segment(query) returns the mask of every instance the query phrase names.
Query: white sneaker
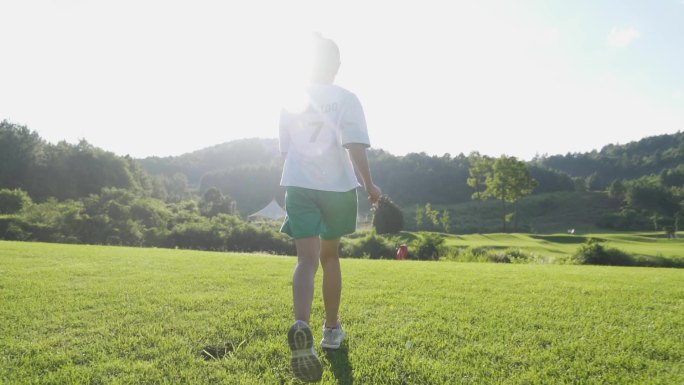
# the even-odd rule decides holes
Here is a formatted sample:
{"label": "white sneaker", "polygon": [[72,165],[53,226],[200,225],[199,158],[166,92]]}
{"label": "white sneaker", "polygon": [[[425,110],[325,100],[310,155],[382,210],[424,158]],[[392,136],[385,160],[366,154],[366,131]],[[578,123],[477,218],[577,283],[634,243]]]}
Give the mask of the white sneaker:
{"label": "white sneaker", "polygon": [[320,380],[322,376],[322,365],[313,346],[313,336],[311,330],[306,322],[298,320],[289,330],[288,335],[288,343],[292,354],[291,359],[291,364],[294,376],[305,382],[316,382]]}
{"label": "white sneaker", "polygon": [[341,344],[344,339],[346,335],[345,331],[342,327],[341,322],[338,320],[335,328],[328,328],[325,324],[325,320],[323,326],[323,338],[321,341],[321,347],[328,349],[339,349]]}

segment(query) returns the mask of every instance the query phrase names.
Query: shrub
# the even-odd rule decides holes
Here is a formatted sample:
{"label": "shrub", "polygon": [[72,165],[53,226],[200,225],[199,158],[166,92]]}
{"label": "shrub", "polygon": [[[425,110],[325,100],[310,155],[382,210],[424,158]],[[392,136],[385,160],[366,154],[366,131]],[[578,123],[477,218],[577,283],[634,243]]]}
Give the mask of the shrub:
{"label": "shrub", "polygon": [[23,208],[19,215],[22,221],[22,228],[28,236],[26,240],[50,242],[76,243],[85,241],[80,236],[86,231],[92,231],[99,230],[94,226],[88,226],[83,217],[84,213],[84,207],[81,202],[73,201],[66,201],[60,202],[53,198],[38,204],[33,204]]}
{"label": "shrub", "polygon": [[601,243],[604,242],[591,237],[587,242],[581,245],[575,254],[573,254],[570,260],[573,263],[581,264],[600,265],[629,266],[634,265],[634,258],[629,254],[618,249],[612,248],[607,248]]}
{"label": "shrub", "polygon": [[172,229],[168,239],[170,244],[167,246],[177,247],[185,249],[210,250],[224,250],[224,243],[220,234],[216,232],[216,227],[207,221],[196,222],[184,223],[176,226]]}
{"label": "shrub", "polygon": [[453,248],[448,251],[445,255],[445,259],[450,261],[463,262],[485,262],[487,261],[483,258],[484,254],[480,251],[486,249],[482,248],[469,246],[471,247],[465,247]]}
{"label": "shrub", "polygon": [[492,262],[505,263],[525,263],[529,262],[533,258],[528,254],[527,254],[520,249],[513,249],[509,248],[504,250],[495,250],[489,254],[490,259]]}
{"label": "shrub", "polygon": [[525,263],[529,262],[534,259],[535,259],[534,256],[526,253],[520,249],[507,249],[506,254],[512,263]]}
{"label": "shrub", "polygon": [[19,216],[13,215],[0,215],[0,239],[9,240],[28,240],[30,236],[30,233],[28,233],[23,229],[26,225]]}
{"label": "shrub", "polygon": [[669,267],[684,268],[684,257],[664,257],[663,255],[651,256],[634,256],[634,266],[657,267]]}
{"label": "shrub", "polygon": [[454,249],[454,252],[449,254],[448,259],[453,261],[464,262],[504,262],[501,260],[496,258],[492,258],[492,249],[490,248],[475,246],[469,246],[471,247]]}
{"label": "shrub", "polygon": [[296,254],[294,244],[288,236],[278,232],[267,226],[261,227],[244,222],[238,216],[221,213],[210,219],[203,217],[195,217],[196,221],[179,224],[173,227],[168,237],[167,246],[194,249],[224,251],[253,252],[265,252],[290,255]]}
{"label": "shrub", "polygon": [[219,214],[217,218],[225,217],[229,217],[233,218],[235,222],[226,226],[224,230],[227,235],[225,241],[226,249],[231,251],[250,252],[268,252],[278,254],[284,254],[293,255],[297,253],[294,247],[294,242],[286,235],[267,227],[259,227],[242,221],[236,216],[231,216],[224,214]]}
{"label": "shrub", "polygon": [[502,263],[515,263],[546,262],[547,261],[534,255],[526,253],[520,249],[501,249],[482,247],[471,247],[464,248],[456,248],[449,251],[446,257],[447,260],[462,262],[479,262]]}
{"label": "shrub", "polygon": [[14,214],[19,212],[25,207],[29,206],[33,202],[29,196],[25,191],[18,189],[11,190],[7,189],[0,189],[0,214]]}
{"label": "shrub", "polygon": [[436,260],[445,252],[441,249],[445,239],[437,233],[423,233],[410,244],[409,251],[410,258],[413,258],[423,260]]}
{"label": "shrub", "polygon": [[362,258],[367,257],[371,259],[393,259],[396,255],[396,251],[392,243],[388,240],[372,231],[364,236],[354,241],[344,241],[342,248],[342,255],[354,258]]}

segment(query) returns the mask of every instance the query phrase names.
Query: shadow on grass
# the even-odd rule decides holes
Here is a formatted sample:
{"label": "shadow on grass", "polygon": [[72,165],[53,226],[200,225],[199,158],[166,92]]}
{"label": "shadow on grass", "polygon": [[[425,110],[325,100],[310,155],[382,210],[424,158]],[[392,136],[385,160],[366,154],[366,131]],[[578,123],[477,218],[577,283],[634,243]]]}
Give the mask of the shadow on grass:
{"label": "shadow on grass", "polygon": [[338,385],[349,385],[353,384],[353,369],[349,361],[348,354],[348,347],[344,343],[340,349],[335,350],[331,349],[324,349],[325,355],[330,364],[330,368],[336,380]]}
{"label": "shadow on grass", "polygon": [[633,259],[635,266],[650,267],[657,267],[680,268],[684,268],[684,257],[674,257],[652,256],[635,256]]}
{"label": "shadow on grass", "polygon": [[586,242],[587,238],[583,236],[561,235],[530,235],[530,239],[531,238],[542,240],[555,243],[568,244],[580,244]]}
{"label": "shadow on grass", "polygon": [[245,339],[241,342],[236,344],[231,342],[228,342],[224,344],[205,346],[202,350],[198,352],[198,355],[207,361],[214,360],[219,360],[227,356],[232,356],[242,347],[245,342]]}

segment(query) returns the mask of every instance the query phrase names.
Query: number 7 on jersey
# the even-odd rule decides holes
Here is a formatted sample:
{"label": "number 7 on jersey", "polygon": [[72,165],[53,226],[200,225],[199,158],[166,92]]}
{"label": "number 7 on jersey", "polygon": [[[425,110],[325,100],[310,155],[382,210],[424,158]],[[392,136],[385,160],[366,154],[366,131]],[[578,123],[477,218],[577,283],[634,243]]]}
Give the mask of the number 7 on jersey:
{"label": "number 7 on jersey", "polygon": [[313,121],[308,124],[314,128],[314,130],[310,138],[310,142],[312,143],[316,142],[317,139],[323,127],[324,123],[325,122],[319,121]]}

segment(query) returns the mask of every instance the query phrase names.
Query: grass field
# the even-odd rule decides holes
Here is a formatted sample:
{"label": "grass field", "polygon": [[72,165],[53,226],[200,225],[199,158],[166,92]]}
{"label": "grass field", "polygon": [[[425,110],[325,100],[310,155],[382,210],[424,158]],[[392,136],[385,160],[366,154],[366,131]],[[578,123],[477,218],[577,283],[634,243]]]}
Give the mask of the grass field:
{"label": "grass field", "polygon": [[[349,336],[340,351],[323,354],[325,384],[684,384],[684,269],[649,268],[355,260],[342,260],[345,281],[342,316]],[[284,257],[153,249],[5,242],[0,245],[0,384],[293,384],[285,335],[291,322],[290,278],[295,259]],[[313,315],[316,339],[321,337],[322,303],[317,296]]]}
{"label": "grass field", "polygon": [[577,235],[563,234],[532,234],[512,233],[506,234],[497,233],[489,234],[446,235],[445,244],[450,247],[461,247],[474,246],[498,248],[519,248],[529,253],[555,257],[573,254],[579,246],[590,238],[602,239],[607,247],[617,248],[636,256],[659,257],[674,259],[684,259],[684,238],[670,239],[663,238],[661,233],[594,233]]}

